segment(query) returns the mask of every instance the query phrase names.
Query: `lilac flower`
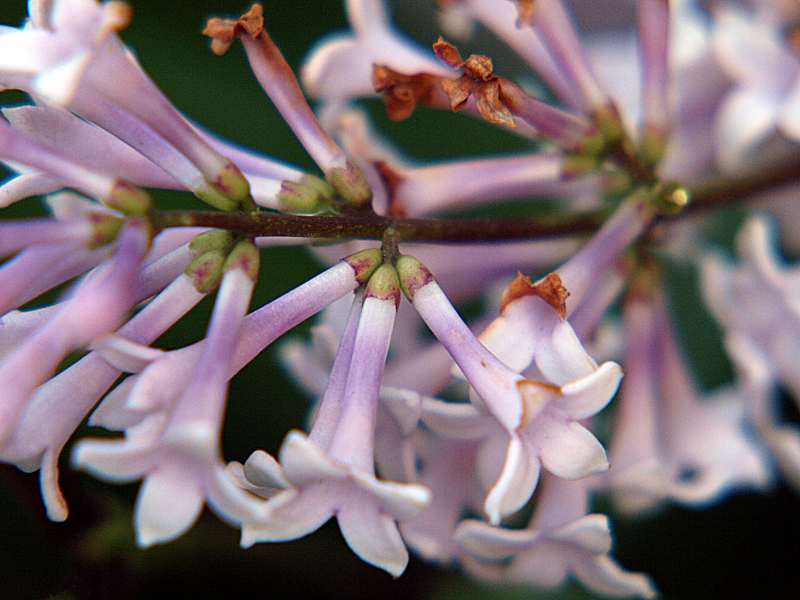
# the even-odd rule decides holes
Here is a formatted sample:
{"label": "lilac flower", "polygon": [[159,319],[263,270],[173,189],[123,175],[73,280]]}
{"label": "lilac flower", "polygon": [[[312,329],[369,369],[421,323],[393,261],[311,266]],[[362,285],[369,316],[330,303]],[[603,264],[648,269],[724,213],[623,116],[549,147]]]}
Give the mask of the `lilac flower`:
{"label": "lilac flower", "polygon": [[486,3],[479,0],[456,0],[445,5],[444,11],[458,11],[461,18],[475,19],[490,30],[525,60],[528,64],[567,106],[575,109],[580,108],[580,99],[577,91],[565,77],[547,49],[535,29],[527,27],[518,27],[517,11],[511,2]]}
{"label": "lilac flower", "polygon": [[626,328],[630,335],[628,363],[631,380],[625,385],[621,407],[612,442],[612,459],[615,466],[609,473],[610,484],[623,508],[634,511],[646,509],[665,499],[691,504],[707,504],[731,489],[747,487],[763,488],[771,479],[763,453],[744,429],[744,396],[734,391],[723,391],[701,402],[690,379],[669,323],[663,299],[656,299],[651,306],[635,299],[628,309]]}
{"label": "lilac flower", "polygon": [[297,538],[313,532],[334,515],[349,546],[364,560],[398,577],[406,567],[408,557],[395,521],[410,518],[429,502],[429,492],[422,486],[379,481],[374,474],[374,446],[380,384],[400,294],[398,278],[394,268],[386,264],[377,270],[367,285],[362,308],[355,306],[349,318],[326,391],[321,402],[311,433],[307,436],[299,432],[290,432],[281,448],[280,461],[286,478],[292,486],[269,501],[267,519],[263,522],[244,525],[243,544]]}
{"label": "lilac flower", "polygon": [[[416,470],[414,453],[408,438],[416,428],[421,409],[421,395],[414,389],[425,389],[428,378],[422,374],[412,385],[413,389],[388,385],[396,380],[398,386],[409,383],[398,372],[406,361],[401,357],[394,360],[394,370],[385,377],[379,392],[380,401],[376,418],[375,457],[379,473],[384,477],[397,480],[411,480]],[[320,413],[321,406],[331,411],[332,402],[323,403],[323,399],[328,388],[329,372],[333,378],[337,345],[345,342],[339,340],[348,331],[350,336],[354,335],[354,330],[341,331],[341,335],[334,330],[338,328],[336,321],[341,315],[333,304],[323,316],[321,324],[312,328],[310,347],[296,340],[281,347],[283,362],[293,376],[310,395],[320,398],[312,413],[312,424],[317,418],[335,424],[335,419]],[[356,310],[360,303],[344,297],[338,304],[346,301]],[[346,323],[353,329],[355,319],[346,319]],[[336,369],[344,369],[342,359]],[[448,375],[449,360],[443,370]],[[428,364],[427,374],[433,371]],[[405,355],[415,350],[407,349]]]}
{"label": "lilac flower", "polygon": [[[234,374],[251,361],[267,346],[290,329],[356,288],[374,271],[380,260],[380,252],[373,249],[360,252],[345,258],[337,264],[298,287],[255,311],[246,317],[231,368]],[[167,353],[151,364],[141,373],[131,378],[119,394],[112,393],[117,401],[113,404],[144,415],[169,409],[175,399],[190,382],[193,370],[202,352],[203,341],[190,346]]]}
{"label": "lilac flower", "polygon": [[397,263],[404,291],[433,333],[447,349],[476,393],[472,400],[478,408],[463,406],[463,410],[440,404],[439,432],[462,437],[485,439],[486,452],[500,457],[496,479],[487,496],[484,508],[492,523],[498,523],[502,517],[518,510],[530,498],[538,479],[540,463],[559,476],[574,479],[605,470],[607,463],[603,449],[591,433],[578,423],[602,409],[613,396],[622,375],[617,364],[609,363],[598,368],[583,351],[574,335],[558,335],[545,347],[555,354],[544,353],[553,366],[545,371],[546,382],[529,380],[502,362],[474,337],[449,303],[429,272],[415,259],[404,255]]}
{"label": "lilac flower", "polygon": [[[143,124],[131,123],[131,132],[127,133],[120,129],[126,123],[124,115],[113,114],[109,116],[116,125],[112,133],[78,117],[64,109],[53,106],[22,106],[2,111],[13,128],[52,151],[68,149],[71,160],[91,169],[108,174],[124,174],[127,179],[139,186],[172,189],[200,190],[206,185],[201,174],[185,157],[163,142],[158,135]],[[278,208],[278,197],[282,180],[300,180],[303,175],[302,171],[281,165],[243,150],[234,148],[216,139],[208,139],[209,144],[233,156],[251,183],[253,196],[257,203],[268,208]],[[37,171],[28,171],[4,184],[0,191],[3,206],[32,195],[47,193],[69,185],[71,181]],[[157,156],[153,154],[159,146],[163,146],[163,152]]]}
{"label": "lilac flower", "polygon": [[772,398],[773,386],[779,382],[789,387],[796,399],[800,386],[795,368],[800,310],[798,302],[798,276],[795,268],[784,266],[776,255],[770,235],[768,222],[762,217],[754,217],[745,224],[737,238],[738,251],[743,260],[737,267],[713,255],[707,257],[703,265],[703,288],[707,304],[726,330],[726,346],[743,377],[743,382],[750,392],[749,413],[759,431],[779,458],[782,466],[794,481],[800,469],[797,450],[800,433],[778,421]]}
{"label": "lilac flower", "polygon": [[[61,451],[73,433],[102,395],[109,389],[120,374],[120,370],[103,359],[108,355],[95,351],[86,356],[38,388],[24,410],[14,432],[0,448],[0,458],[28,471],[40,469],[42,493],[50,519],[61,521],[67,517],[67,507],[58,485],[58,461]],[[117,335],[122,339],[145,344],[152,342],[205,296],[197,290],[191,275],[181,275],[129,321],[118,330]],[[11,314],[0,319],[0,338],[6,338],[8,326],[24,329],[27,313],[22,313],[9,324]],[[138,297],[149,297],[153,291],[145,286],[138,289]],[[113,425],[102,419],[101,411],[99,420],[96,413],[92,424]],[[140,282],[153,279],[145,268],[140,277]],[[45,318],[49,318],[56,306],[45,309]],[[18,326],[21,319],[23,327]]]}
{"label": "lilac flower", "polygon": [[[473,558],[462,558],[467,570],[480,578],[503,583],[524,583],[545,588],[553,588],[561,585],[570,574],[592,591],[602,594],[624,597],[655,598],[656,592],[650,580],[644,575],[625,571],[609,556],[612,542],[607,516],[598,514],[588,514],[588,496],[585,482],[575,482],[549,477],[545,482],[530,524],[524,530],[511,530],[493,527],[477,521],[467,520],[460,525],[455,535],[456,539]],[[501,563],[502,559],[511,559],[507,564]]]}
{"label": "lilac flower", "polygon": [[747,14],[744,10],[724,6],[715,11],[714,50],[723,69],[734,80],[734,88],[726,97],[718,115],[717,128],[719,158],[723,168],[731,170],[739,167],[748,156],[774,132],[779,131],[791,141],[800,141],[800,59],[783,40],[779,23]]}
{"label": "lilac flower", "polygon": [[222,281],[203,350],[194,370],[194,376],[169,411],[149,416],[133,428],[125,441],[82,441],[75,450],[74,462],[105,478],[120,481],[143,478],[136,511],[137,541],[142,546],[169,541],[181,535],[194,523],[205,502],[226,519],[238,522],[259,517],[262,511],[261,503],[240,489],[226,476],[218,446],[226,400],[230,366],[258,271],[258,252],[252,242],[240,242],[226,259]]}
{"label": "lilac flower", "polygon": [[400,527],[403,537],[411,548],[424,559],[444,564],[451,563],[462,553],[452,535],[467,510],[480,510],[482,491],[474,476],[477,446],[473,440],[453,440],[441,437],[420,435],[415,441],[424,465],[415,481],[431,490],[431,503],[415,517],[402,523]]}
{"label": "lilac flower", "polygon": [[135,302],[134,291],[138,270],[145,255],[149,241],[149,231],[142,221],[133,221],[121,232],[115,257],[109,264],[82,282],[71,299],[67,302],[41,327],[0,364],[0,388],[4,389],[0,408],[0,440],[4,441],[9,438],[26,403],[36,388],[49,376],[68,353],[86,345],[98,336],[116,329]]}
{"label": "lilac flower", "polygon": [[331,186],[346,201],[356,206],[362,206],[371,202],[371,191],[363,173],[348,157],[322,127],[307,102],[293,72],[277,47],[264,28],[261,5],[256,4],[237,20],[210,19],[203,33],[212,38],[212,51],[223,55],[238,36],[244,46],[251,67],[257,79],[297,138],[325,174]]}
{"label": "lilac flower", "polygon": [[348,0],[346,4],[348,16],[354,35],[340,35],[327,40],[318,46],[307,58],[301,72],[303,84],[311,95],[330,101],[339,101],[373,94],[372,73],[373,64],[384,64],[395,70],[409,75],[419,72],[427,72],[435,75],[450,76],[452,72],[392,28],[382,0]]}
{"label": "lilac flower", "polygon": [[589,113],[607,109],[610,101],[587,58],[585,50],[581,43],[561,0],[541,0],[536,2],[529,24],[534,28],[562,77],[570,83],[573,88],[579,92],[582,109]]}
{"label": "lilac flower", "polygon": [[441,211],[487,205],[493,201],[536,196],[561,196],[568,204],[574,198],[594,196],[599,185],[596,177],[573,178],[567,175],[564,156],[554,153],[542,153],[474,160],[450,161],[432,165],[417,165],[402,156],[382,140],[363,112],[353,109],[342,110],[330,106],[324,114],[323,122],[333,132],[362,168],[374,192],[373,206],[378,213],[413,217],[434,214]]}
{"label": "lilac flower", "polygon": [[36,17],[22,29],[6,28],[0,35],[0,82],[4,87],[24,90],[48,103],[68,108],[134,145],[141,152],[163,166],[180,165],[173,148],[182,154],[205,181],[201,183],[186,175],[186,169],[175,169],[172,174],[198,195],[223,208],[232,208],[249,194],[248,184],[235,165],[215,152],[169,102],[138,65],[116,35],[130,21],[130,9],[122,3],[112,2],[100,5],[93,0],[58,0],[52,3],[34,3]]}

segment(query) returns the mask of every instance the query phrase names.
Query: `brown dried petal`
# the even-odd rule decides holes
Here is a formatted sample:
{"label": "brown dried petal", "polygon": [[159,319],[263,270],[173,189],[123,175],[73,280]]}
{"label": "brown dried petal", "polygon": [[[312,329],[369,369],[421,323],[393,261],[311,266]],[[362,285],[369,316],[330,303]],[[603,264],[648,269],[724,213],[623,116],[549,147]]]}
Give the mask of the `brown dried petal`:
{"label": "brown dried petal", "polygon": [[436,43],[433,44],[433,49],[438,58],[453,68],[458,69],[463,65],[463,60],[457,47],[446,41],[440,36]]}
{"label": "brown dried petal", "polygon": [[263,10],[260,4],[255,4],[238,19],[229,19],[213,18],[209,19],[202,33],[212,39],[212,51],[218,55],[225,54],[235,40],[237,35],[242,32],[254,38],[258,37],[263,30]]}
{"label": "brown dried petal", "polygon": [[450,99],[450,103],[452,111],[458,111],[464,106],[472,92],[473,83],[467,76],[462,76],[457,79],[443,79],[441,82],[441,87]]}
{"label": "brown dried petal", "polygon": [[476,105],[479,112],[484,119],[491,123],[508,126],[512,128],[517,127],[511,112],[503,102],[501,98],[499,82],[495,81],[491,81],[480,85],[477,90],[477,100]]}
{"label": "brown dried petal", "polygon": [[424,73],[408,75],[395,71],[383,65],[373,65],[373,71],[372,78],[375,91],[383,94],[387,113],[390,119],[399,121],[407,119],[414,111],[417,105],[429,102],[435,85],[439,81],[438,77]]}
{"label": "brown dried petal", "polygon": [[494,77],[492,60],[488,56],[480,55],[472,55],[462,64],[465,74],[475,79],[479,79],[485,81],[489,81]]}
{"label": "brown dried petal", "polygon": [[515,300],[525,296],[532,295],[539,297],[549,304],[559,315],[563,320],[566,316],[566,301],[570,293],[563,285],[559,276],[555,273],[551,273],[535,284],[531,282],[530,278],[519,272],[516,277],[504,292],[501,301],[501,312],[509,304]]}

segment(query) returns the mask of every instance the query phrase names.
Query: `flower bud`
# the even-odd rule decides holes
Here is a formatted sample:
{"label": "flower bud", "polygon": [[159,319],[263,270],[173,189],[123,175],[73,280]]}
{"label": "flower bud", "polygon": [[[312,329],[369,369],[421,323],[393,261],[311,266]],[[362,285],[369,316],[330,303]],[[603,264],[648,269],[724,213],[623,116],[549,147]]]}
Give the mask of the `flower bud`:
{"label": "flower bud", "polygon": [[219,287],[223,272],[223,266],[225,262],[225,255],[222,250],[218,249],[206,252],[194,259],[186,268],[185,273],[191,280],[198,292],[204,293],[208,293]]}
{"label": "flower bud", "polygon": [[362,170],[352,163],[348,159],[343,167],[335,167],[331,169],[325,174],[328,181],[339,195],[346,203],[359,207],[368,205],[372,198],[372,192],[368,182]]}
{"label": "flower bud", "polygon": [[355,272],[357,281],[362,284],[367,282],[375,271],[383,263],[383,258],[381,250],[377,248],[371,248],[353,254],[343,259]]}
{"label": "flower bud", "polygon": [[92,229],[92,234],[89,243],[89,248],[94,249],[105,245],[115,240],[121,229],[124,221],[118,217],[104,212],[89,212],[87,217]]}
{"label": "flower bud", "polygon": [[397,271],[394,266],[387,264],[382,264],[370,278],[366,287],[365,298],[373,297],[382,300],[394,300],[396,307],[400,303],[400,283]]}
{"label": "flower bud", "polygon": [[281,190],[278,195],[278,203],[280,211],[295,214],[313,214],[325,211],[335,194],[334,190],[327,182],[313,175],[305,175],[298,181],[282,181]]}
{"label": "flower bud", "polygon": [[190,242],[189,248],[192,258],[196,258],[212,250],[219,250],[226,254],[234,244],[234,236],[231,231],[215,229],[199,235]]}
{"label": "flower bud", "polygon": [[260,255],[257,247],[249,240],[242,240],[236,244],[228,256],[223,267],[223,271],[227,272],[234,269],[241,269],[251,280],[256,281],[258,274],[260,259]]}
{"label": "flower bud", "polygon": [[404,255],[396,261],[396,266],[400,281],[401,288],[408,299],[412,301],[417,290],[423,287],[434,279],[430,271],[418,260],[412,256]]}
{"label": "flower bud", "polygon": [[125,214],[136,215],[144,215],[151,207],[151,199],[149,194],[142,189],[128,182],[119,179],[115,183],[108,197],[104,199],[104,204],[110,208],[117,210]]}

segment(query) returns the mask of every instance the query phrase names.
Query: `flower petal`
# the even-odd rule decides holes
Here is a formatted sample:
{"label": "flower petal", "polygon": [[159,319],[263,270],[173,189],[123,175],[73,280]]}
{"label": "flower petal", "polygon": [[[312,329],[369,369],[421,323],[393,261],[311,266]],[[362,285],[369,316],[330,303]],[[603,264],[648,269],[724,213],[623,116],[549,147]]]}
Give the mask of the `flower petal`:
{"label": "flower petal", "polygon": [[532,529],[512,530],[489,525],[483,522],[475,520],[464,520],[457,528],[454,534],[455,541],[470,554],[480,558],[494,560],[511,557],[530,548],[539,538],[541,534],[537,531]]}
{"label": "flower petal", "polygon": [[645,575],[638,573],[632,573],[624,570],[609,556],[603,554],[598,556],[583,555],[579,560],[575,560],[571,565],[577,578],[591,590],[603,594],[621,597],[635,597],[652,598],[656,597],[657,593],[650,579]]}
{"label": "flower petal", "polygon": [[516,436],[510,437],[503,466],[499,478],[489,491],[484,504],[484,509],[492,525],[500,524],[501,519],[521,509],[532,496],[538,481],[540,470],[540,464],[538,458],[524,447],[523,442]]}
{"label": "flower petal", "polygon": [[402,574],[408,564],[408,554],[396,524],[391,517],[380,512],[377,505],[368,496],[364,495],[358,498],[351,498],[337,513],[338,525],[349,547],[364,561],[385,570],[393,576],[398,577]]}
{"label": "flower petal", "polygon": [[569,383],[561,388],[561,396],[556,401],[555,405],[572,419],[581,420],[593,416],[602,410],[613,398],[619,386],[622,376],[622,368],[615,362],[606,362],[591,374],[580,379]]}
{"label": "flower petal", "polygon": [[141,547],[148,547],[154,544],[172,541],[187,531],[193,524],[201,513],[204,502],[204,493],[193,469],[186,469],[184,465],[171,463],[161,466],[146,477],[138,495],[135,512],[135,521],[137,544]]}
{"label": "flower petal", "polygon": [[575,422],[561,420],[543,414],[529,429],[530,440],[539,450],[542,463],[545,468],[556,476],[569,480],[578,479],[607,470],[608,466],[605,450],[595,436],[580,424]]}

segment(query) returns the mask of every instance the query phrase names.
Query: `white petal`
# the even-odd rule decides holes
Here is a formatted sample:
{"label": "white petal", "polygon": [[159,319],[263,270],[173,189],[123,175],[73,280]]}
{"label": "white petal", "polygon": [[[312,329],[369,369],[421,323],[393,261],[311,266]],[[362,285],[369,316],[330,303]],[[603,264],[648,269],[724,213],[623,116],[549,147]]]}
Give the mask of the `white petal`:
{"label": "white petal", "polygon": [[484,504],[484,509],[491,523],[495,525],[499,524],[502,519],[514,513],[523,507],[532,496],[539,478],[540,466],[538,458],[526,449],[521,440],[516,436],[512,436],[509,441],[503,466],[499,478],[489,491]]}
{"label": "white petal", "polygon": [[264,488],[288,488],[290,485],[283,472],[281,465],[269,454],[261,450],[256,450],[248,458],[244,465],[244,474],[249,482],[256,486]]}
{"label": "white petal", "polygon": [[134,342],[116,334],[109,334],[96,339],[89,348],[96,351],[110,364],[121,371],[131,373],[138,373],[142,371],[151,363],[165,355],[165,351]]}
{"label": "white petal", "polygon": [[58,449],[48,449],[45,453],[40,466],[40,484],[41,492],[47,512],[48,518],[54,521],[59,522],[65,521],[68,515],[68,507],[59,486],[59,476],[58,461],[60,454],[60,448]]}
{"label": "white petal", "polygon": [[717,116],[718,158],[723,169],[730,171],[740,168],[745,157],[774,130],[778,114],[778,101],[774,96],[757,90],[742,89],[732,92],[725,100]]}
{"label": "white petal", "polygon": [[591,514],[580,518],[553,531],[548,533],[549,538],[576,546],[585,551],[595,554],[607,553],[611,550],[612,542],[608,519],[607,515]]}
{"label": "white petal", "polygon": [[605,451],[594,435],[578,423],[560,420],[544,415],[528,431],[533,444],[539,448],[542,464],[550,472],[562,478],[571,480],[602,472],[609,469]]}
{"label": "white petal", "polygon": [[265,502],[239,487],[233,478],[229,476],[224,467],[218,462],[205,467],[210,470],[204,474],[205,480],[205,490],[209,507],[221,518],[235,525],[245,522],[257,521],[265,518],[267,510]]}
{"label": "white petal", "polygon": [[125,379],[115,388],[105,396],[89,418],[89,425],[97,426],[116,431],[123,431],[140,422],[145,417],[145,413],[129,410],[127,406],[128,398],[137,381],[137,376],[132,376]]}
{"label": "white petal", "polygon": [[35,80],[33,89],[54,104],[64,106],[72,100],[80,85],[82,78],[93,58],[92,54],[88,51],[79,53],[54,68],[49,69],[40,74]]}
{"label": "white petal", "polygon": [[161,466],[154,472],[147,475],[140,489],[135,510],[135,523],[137,543],[140,547],[148,547],[154,544],[172,541],[187,531],[194,523],[202,511],[204,500],[203,490],[193,470],[179,464],[167,464]]}
{"label": "white petal", "polygon": [[398,388],[394,387],[382,386],[380,393],[380,398],[383,404],[389,411],[404,435],[410,434],[416,427],[419,421],[422,410],[422,398],[419,393],[409,389]]}
{"label": "white petal", "polygon": [[574,420],[581,420],[597,414],[609,403],[616,393],[622,378],[622,368],[615,362],[606,362],[591,374],[576,381],[571,382],[561,388],[562,395],[555,403],[558,408]]}
{"label": "white petal", "polygon": [[340,500],[337,490],[327,483],[309,485],[301,489],[291,488],[282,492],[270,499],[267,505],[267,515],[263,521],[242,524],[241,547],[248,547],[259,541],[286,541],[300,538],[319,529],[333,514],[336,503]]}
{"label": "white petal", "polygon": [[349,547],[364,561],[385,570],[393,576],[398,577],[402,574],[408,564],[408,554],[397,527],[392,518],[379,512],[377,505],[367,496],[363,495],[346,503],[337,514],[338,525]]}
{"label": "white petal", "polygon": [[494,560],[511,557],[530,548],[541,535],[538,531],[529,529],[513,530],[492,526],[477,520],[465,520],[458,526],[454,535],[455,541],[468,552],[477,557]]}
{"label": "white petal", "polygon": [[353,473],[352,477],[359,486],[373,496],[375,501],[379,503],[383,511],[387,512],[398,520],[406,520],[414,517],[430,503],[431,497],[430,491],[422,485],[380,481],[374,477],[357,473]]}
{"label": "white petal", "polygon": [[492,427],[491,418],[481,413],[471,404],[446,402],[425,397],[422,404],[422,420],[426,426],[436,433],[445,437],[453,439],[479,439],[486,436],[488,432]]}
{"label": "white petal", "polygon": [[0,208],[4,208],[20,200],[33,196],[47,194],[56,191],[64,186],[63,182],[47,174],[33,171],[35,172],[25,172],[18,176],[3,182],[0,186]]}
{"label": "white petal", "polygon": [[281,447],[279,457],[286,479],[293,484],[298,486],[330,478],[341,478],[346,476],[347,472],[345,468],[329,458],[327,454],[315,444],[308,439],[306,435],[298,431],[290,431]]}
{"label": "white petal", "polygon": [[73,452],[72,461],[75,467],[83,469],[102,479],[117,482],[125,482],[139,478],[151,467],[153,455],[152,449],[149,445],[136,447],[132,444],[119,441],[85,439],[78,442]]}
{"label": "white petal", "polygon": [[592,557],[587,555],[571,564],[577,578],[591,590],[603,594],[621,597],[633,597],[654,598],[657,594],[653,584],[647,576],[639,573],[632,573],[624,570],[612,559],[606,555]]}

